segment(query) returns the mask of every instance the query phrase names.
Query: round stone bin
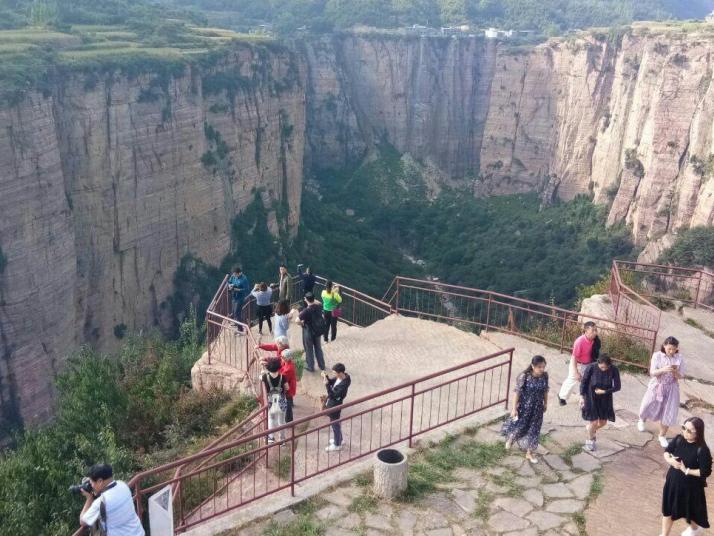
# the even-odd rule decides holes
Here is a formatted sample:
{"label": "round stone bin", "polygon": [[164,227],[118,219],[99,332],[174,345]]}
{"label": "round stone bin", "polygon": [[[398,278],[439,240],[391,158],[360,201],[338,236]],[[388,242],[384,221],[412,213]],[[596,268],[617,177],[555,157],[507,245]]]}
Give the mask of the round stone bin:
{"label": "round stone bin", "polygon": [[396,449],[384,449],[377,452],[374,467],[374,493],[378,496],[389,499],[393,499],[406,491],[407,487],[407,478],[408,468],[406,456]]}

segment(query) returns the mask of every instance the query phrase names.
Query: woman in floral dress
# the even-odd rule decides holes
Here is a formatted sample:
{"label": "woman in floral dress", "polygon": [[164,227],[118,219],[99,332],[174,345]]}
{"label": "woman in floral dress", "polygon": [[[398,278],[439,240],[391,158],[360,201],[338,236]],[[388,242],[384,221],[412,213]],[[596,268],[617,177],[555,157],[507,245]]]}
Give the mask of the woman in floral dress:
{"label": "woman in floral dress", "polygon": [[660,351],[655,353],[652,357],[649,371],[651,378],[641,404],[639,415],[638,430],[645,432],[645,420],[650,420],[659,424],[659,443],[665,449],[669,444],[666,437],[668,429],[677,423],[680,399],[679,380],[684,378],[684,361],[679,351],[679,341],[675,338],[670,336],[665,339]]}
{"label": "woman in floral dress", "polygon": [[548,381],[548,375],[545,371],[546,361],[543,356],[537,355],[532,358],[530,366],[517,377],[511,413],[504,424],[502,433],[506,438],[506,448],[510,449],[514,441],[526,452],[525,457],[532,463],[538,463],[535,453],[539,445],[540,433],[544,414],[547,409]]}

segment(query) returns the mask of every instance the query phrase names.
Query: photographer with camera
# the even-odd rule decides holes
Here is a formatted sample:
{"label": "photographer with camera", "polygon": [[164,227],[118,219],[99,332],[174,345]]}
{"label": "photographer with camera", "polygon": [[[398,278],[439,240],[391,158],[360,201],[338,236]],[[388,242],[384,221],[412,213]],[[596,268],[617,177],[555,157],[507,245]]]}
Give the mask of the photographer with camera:
{"label": "photographer with camera", "polygon": [[80,524],[84,527],[90,527],[99,529],[95,534],[105,534],[109,536],[145,536],[145,532],[135,511],[131,491],[125,482],[113,480],[113,471],[111,466],[107,464],[96,464],[90,468],[88,478],[83,479],[82,484],[78,486],[71,486],[70,491],[74,493],[80,493],[85,496],[86,500],[80,516]]}

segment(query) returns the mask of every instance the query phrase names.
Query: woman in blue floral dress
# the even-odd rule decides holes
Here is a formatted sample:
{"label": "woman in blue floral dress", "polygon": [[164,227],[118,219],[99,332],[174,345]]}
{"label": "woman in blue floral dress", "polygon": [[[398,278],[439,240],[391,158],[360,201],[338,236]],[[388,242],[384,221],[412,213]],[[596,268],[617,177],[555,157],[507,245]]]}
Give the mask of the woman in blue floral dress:
{"label": "woman in blue floral dress", "polygon": [[549,388],[548,375],[546,371],[546,361],[543,356],[537,355],[532,358],[530,366],[517,377],[511,413],[504,424],[501,432],[506,438],[506,448],[510,449],[514,441],[526,452],[525,457],[532,463],[538,463],[535,453],[538,447],[543,416],[547,409],[547,397]]}

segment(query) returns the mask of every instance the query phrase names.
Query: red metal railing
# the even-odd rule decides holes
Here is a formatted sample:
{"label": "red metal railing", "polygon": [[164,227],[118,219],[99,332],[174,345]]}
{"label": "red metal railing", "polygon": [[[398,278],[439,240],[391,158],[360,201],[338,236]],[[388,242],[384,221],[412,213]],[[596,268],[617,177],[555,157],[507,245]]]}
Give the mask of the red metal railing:
{"label": "red metal railing", "polygon": [[[214,361],[224,363],[236,368],[250,372],[249,376],[254,379],[257,375],[257,356],[253,350],[255,343],[248,327],[255,324],[256,301],[252,296],[247,298],[243,304],[240,322],[233,319],[231,292],[228,288],[229,276],[225,276],[206,313],[207,335],[207,347],[209,364]],[[356,326],[365,327],[390,315],[392,311],[390,305],[359,291],[344,285],[339,285],[343,301],[341,305],[342,313],[341,322]],[[304,295],[302,279],[296,276],[291,279],[291,300],[294,304],[299,302]],[[314,292],[318,299],[328,279],[317,275]],[[277,300],[278,292],[273,295]]]}
{"label": "red metal railing", "polygon": [[699,307],[714,311],[714,274],[705,269],[698,269],[643,263],[620,261],[613,261],[613,271],[621,279],[631,280],[638,290],[639,295],[649,298],[660,298],[680,301],[691,305],[695,308]]}
{"label": "red metal railing", "polygon": [[513,349],[509,349],[452,367],[342,405],[340,420],[344,436],[342,450],[328,453],[323,448],[329,444],[330,422],[327,417],[335,409],[329,409],[271,430],[277,440],[282,432],[286,438],[273,444],[264,443],[265,430],[212,447],[194,455],[136,475],[129,483],[135,497],[137,510],[141,515],[146,509],[146,501],[150,495],[168,485],[179,489],[174,502],[176,530],[181,531],[267,496],[288,489],[293,493],[297,484],[373,453],[382,448],[407,443],[411,445],[415,438],[432,430],[508,401]]}
{"label": "red metal railing", "polygon": [[[621,261],[613,261],[611,270],[610,287],[609,292],[615,316],[618,321],[643,327],[654,330],[659,331],[661,316],[661,311],[641,294],[636,291],[623,281],[623,275],[620,269]],[[631,279],[628,274],[624,274],[624,278],[628,283]]]}
{"label": "red metal railing", "polygon": [[[362,327],[366,327],[389,316],[392,312],[391,306],[387,303],[347,286],[338,283],[334,283],[339,285],[342,302],[341,306],[342,312],[341,321],[350,325]],[[314,293],[319,300],[320,295],[325,286],[327,279],[317,275]]]}
{"label": "red metal railing", "polygon": [[[512,334],[557,348],[561,351],[569,351],[575,338],[581,333],[583,322],[594,321],[598,326],[603,345],[603,350],[619,361],[644,369],[656,343],[657,329],[612,320],[493,292],[423,280],[397,277],[385,298],[399,314],[416,316],[438,321],[445,321],[470,330],[491,329]],[[629,359],[625,355],[634,356],[637,360]]]}

